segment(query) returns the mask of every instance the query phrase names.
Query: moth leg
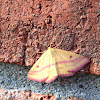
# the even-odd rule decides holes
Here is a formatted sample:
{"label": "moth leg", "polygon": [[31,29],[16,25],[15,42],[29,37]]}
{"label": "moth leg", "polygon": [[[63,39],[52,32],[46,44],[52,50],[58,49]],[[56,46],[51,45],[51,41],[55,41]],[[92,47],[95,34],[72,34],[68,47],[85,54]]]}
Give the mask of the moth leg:
{"label": "moth leg", "polygon": [[71,52],[76,53],[80,52],[80,48],[75,49],[77,50],[75,50]]}
{"label": "moth leg", "polygon": [[35,52],[38,53],[45,53],[43,52]]}

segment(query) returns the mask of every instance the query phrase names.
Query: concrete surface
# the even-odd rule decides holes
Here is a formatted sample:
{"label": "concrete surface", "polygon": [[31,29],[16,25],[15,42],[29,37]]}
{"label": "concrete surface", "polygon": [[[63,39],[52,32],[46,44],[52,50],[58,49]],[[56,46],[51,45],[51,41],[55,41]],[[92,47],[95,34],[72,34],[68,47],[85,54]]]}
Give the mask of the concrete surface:
{"label": "concrete surface", "polygon": [[80,74],[76,73],[74,76],[70,77],[57,78],[56,80],[48,84],[44,83],[41,83],[33,81],[27,80],[27,74],[29,70],[31,67],[20,66],[15,64],[10,64],[0,63],[0,88],[7,90],[22,90],[27,91],[25,90],[30,90],[35,93],[44,94],[52,94],[56,96],[57,98],[57,100],[65,100],[69,98],[70,97],[79,98],[77,97],[87,100],[100,100],[100,76],[93,75],[89,74]]}

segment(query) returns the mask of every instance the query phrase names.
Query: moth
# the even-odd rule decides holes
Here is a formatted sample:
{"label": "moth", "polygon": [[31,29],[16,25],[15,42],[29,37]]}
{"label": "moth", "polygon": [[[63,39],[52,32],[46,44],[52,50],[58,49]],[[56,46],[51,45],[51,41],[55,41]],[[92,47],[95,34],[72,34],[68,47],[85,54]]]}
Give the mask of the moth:
{"label": "moth", "polygon": [[39,82],[42,82],[49,83],[56,79],[58,76],[63,77],[73,76],[74,73],[78,71],[83,67],[89,62],[89,59],[83,56],[69,51],[64,51],[66,50],[59,49],[48,47],[48,48],[37,61],[30,70],[27,75],[27,77],[30,81],[31,80]]}

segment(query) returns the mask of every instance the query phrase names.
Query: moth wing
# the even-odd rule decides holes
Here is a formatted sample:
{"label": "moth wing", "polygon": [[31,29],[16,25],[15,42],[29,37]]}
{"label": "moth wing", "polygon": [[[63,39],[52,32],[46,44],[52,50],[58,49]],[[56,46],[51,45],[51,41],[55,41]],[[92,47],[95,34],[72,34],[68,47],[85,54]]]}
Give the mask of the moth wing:
{"label": "moth wing", "polygon": [[50,57],[49,54],[48,49],[46,52],[42,54],[42,55],[33,66],[28,73],[27,76],[28,79],[33,80],[39,82],[43,82],[48,78],[49,68],[45,66],[49,64]]}
{"label": "moth wing", "polygon": [[78,54],[77,54],[63,50],[59,49],[55,49],[55,53],[54,54],[56,61],[55,65],[56,65],[58,72],[59,76],[72,76],[74,73],[78,71],[83,67],[89,62],[88,58],[85,57]]}
{"label": "moth wing", "polygon": [[55,56],[51,55],[50,57],[49,70],[48,78],[44,81],[47,83],[49,83],[57,78],[58,74],[56,65],[55,64]]}

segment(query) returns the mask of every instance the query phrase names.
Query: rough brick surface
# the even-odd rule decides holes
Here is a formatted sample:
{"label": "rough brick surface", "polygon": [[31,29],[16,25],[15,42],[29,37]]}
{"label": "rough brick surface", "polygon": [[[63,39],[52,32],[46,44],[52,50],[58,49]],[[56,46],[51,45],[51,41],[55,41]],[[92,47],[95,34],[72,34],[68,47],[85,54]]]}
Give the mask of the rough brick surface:
{"label": "rough brick surface", "polygon": [[0,89],[0,100],[55,100],[56,97],[53,95],[46,95],[34,94],[33,92],[29,91],[23,91],[9,90],[11,91]]}
{"label": "rough brick surface", "polygon": [[0,14],[1,12],[0,19],[0,62],[7,62],[20,64],[20,65],[25,63],[26,66],[32,66],[36,61],[39,57],[41,55],[37,52],[41,52],[47,49],[43,44],[44,44],[49,47],[51,39],[57,34],[59,34],[57,38],[53,41],[52,46],[53,47],[57,45],[61,40],[63,37],[63,40],[61,44],[56,47],[59,48],[70,51],[75,51],[73,50],[79,49],[79,54],[86,56],[90,58],[92,63],[88,70],[87,71],[91,73],[94,73],[100,75],[100,13],[99,9],[100,5],[99,4],[99,0],[65,0],[67,1],[59,0],[23,0],[25,1],[21,0],[8,1],[2,0],[1,3],[0,7],[1,5]]}
{"label": "rough brick surface", "polygon": [[78,99],[80,98],[76,99],[72,98],[67,100],[85,100],[83,99]]}

